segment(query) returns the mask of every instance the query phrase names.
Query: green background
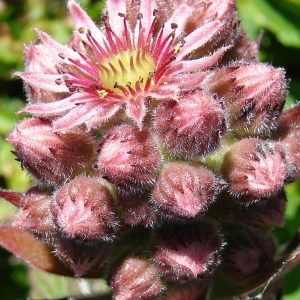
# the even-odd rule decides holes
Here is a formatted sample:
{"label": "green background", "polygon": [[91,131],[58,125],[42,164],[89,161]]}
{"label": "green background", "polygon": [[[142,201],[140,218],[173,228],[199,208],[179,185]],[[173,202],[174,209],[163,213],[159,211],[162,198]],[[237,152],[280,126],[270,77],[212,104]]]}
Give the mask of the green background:
{"label": "green background", "polygon": [[[24,0],[0,0],[0,188],[13,189],[24,191],[29,184],[29,177],[23,172],[11,153],[12,149],[5,139],[8,132],[13,128],[17,118],[15,112],[25,104],[25,96],[21,80],[11,79],[11,73],[16,70],[22,70],[24,65],[23,50],[24,44],[34,41],[36,37],[32,28],[37,27],[47,32],[60,42],[67,42],[72,30],[72,23],[67,11],[65,0]],[[283,66],[286,70],[287,76],[290,80],[290,90],[287,100],[287,107],[291,106],[300,99],[300,0],[237,0],[242,24],[252,39],[256,39],[263,29],[263,37],[261,43],[260,60],[268,62],[276,66]],[[96,292],[106,287],[101,280],[93,281],[68,279],[29,269],[13,255],[0,248],[0,289],[2,299],[10,300],[25,299],[29,295],[36,298],[48,298],[61,297],[72,294]],[[289,241],[300,227],[300,182],[291,184],[287,188],[288,202],[285,227],[273,231],[282,246]],[[283,300],[300,300],[300,265],[291,271],[285,278],[283,290]],[[103,1],[79,0],[80,3],[94,20],[99,20],[100,14],[104,6]],[[11,206],[0,199],[0,223],[5,224],[9,223],[15,212]]]}

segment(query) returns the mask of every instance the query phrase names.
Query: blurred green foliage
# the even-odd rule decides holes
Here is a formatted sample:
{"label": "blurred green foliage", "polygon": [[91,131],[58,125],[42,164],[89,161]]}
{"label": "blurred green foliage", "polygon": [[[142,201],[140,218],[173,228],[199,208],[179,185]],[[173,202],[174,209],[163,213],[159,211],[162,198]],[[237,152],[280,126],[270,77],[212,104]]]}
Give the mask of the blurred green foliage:
{"label": "blurred green foliage", "polygon": [[[23,50],[24,45],[35,41],[36,35],[32,28],[36,27],[47,32],[60,42],[66,43],[72,31],[72,23],[66,7],[66,0],[23,0],[0,0],[0,159],[0,188],[14,189],[24,191],[30,182],[29,177],[21,169],[10,152],[11,148],[4,138],[12,128],[17,120],[15,113],[24,103],[26,97],[20,80],[11,80],[11,72],[15,70],[22,70],[24,65]],[[236,0],[240,13],[242,24],[252,39],[257,39],[263,29],[263,34],[261,42],[260,59],[285,68],[287,75],[290,80],[290,92],[288,96],[287,106],[291,106],[300,96],[300,0]],[[54,277],[44,273],[33,273],[26,266],[4,250],[0,249],[0,282],[1,298],[9,300],[25,299],[28,294],[38,297],[62,297],[80,290],[82,292],[90,292],[95,289],[95,282],[90,282],[75,280],[71,282],[67,279]],[[274,231],[281,245],[286,244],[300,227],[300,182],[291,184],[287,188],[288,198],[285,227]],[[300,299],[300,290],[299,286],[300,270],[299,265],[285,278],[283,300],[295,300]],[[100,0],[78,0],[94,20],[98,20],[105,3]],[[0,222],[9,222],[15,212],[10,205],[1,201],[0,206]],[[57,286],[43,294],[48,286]],[[103,281],[97,283],[103,289]],[[43,291],[38,290],[42,285]]]}

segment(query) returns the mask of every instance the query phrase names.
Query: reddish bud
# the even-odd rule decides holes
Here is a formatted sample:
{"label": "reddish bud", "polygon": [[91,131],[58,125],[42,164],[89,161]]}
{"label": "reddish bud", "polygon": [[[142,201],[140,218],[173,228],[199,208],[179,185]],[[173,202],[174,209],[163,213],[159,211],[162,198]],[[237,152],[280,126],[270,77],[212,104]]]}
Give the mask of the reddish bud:
{"label": "reddish bud", "polygon": [[209,299],[208,296],[208,282],[205,280],[195,280],[197,281],[192,281],[181,283],[177,282],[169,285],[167,289],[167,292],[163,299],[166,300],[202,300]]}
{"label": "reddish bud", "polygon": [[89,272],[94,272],[98,270],[102,265],[109,257],[112,249],[112,245],[107,243],[101,242],[94,243],[90,244],[82,241],[78,241],[74,239],[64,238],[59,238],[56,243],[54,253],[62,262],[72,269],[76,277],[80,277],[84,275]]}
{"label": "reddish bud", "polygon": [[169,163],[165,164],[158,179],[152,194],[154,203],[158,206],[158,211],[165,215],[184,217],[195,217],[197,214],[205,212],[210,204],[214,201],[215,196],[219,189],[219,184],[214,174],[204,167],[196,167],[183,163],[179,163]]}
{"label": "reddish bud", "polygon": [[236,64],[220,69],[210,76],[207,83],[210,89],[224,99],[224,105],[229,117],[229,121],[232,129],[240,134],[254,135],[259,134],[269,134],[271,130],[275,128],[284,104],[286,92],[286,82],[284,76],[284,70],[260,63],[254,64]]}
{"label": "reddish bud", "polygon": [[8,137],[8,141],[15,147],[14,153],[23,166],[34,176],[43,183],[52,184],[60,184],[67,178],[75,176],[82,172],[86,171],[92,162],[94,154],[94,147],[93,142],[89,134],[82,130],[78,129],[73,129],[69,131],[58,133],[53,132],[51,124],[48,120],[36,119],[26,119],[20,122]]}
{"label": "reddish bud", "polygon": [[158,146],[147,130],[140,130],[136,127],[128,125],[121,125],[110,130],[100,145],[100,149],[98,161],[98,167],[107,179],[117,185],[121,186],[140,187],[152,183],[156,176],[161,160],[161,155],[158,149]]}
{"label": "reddish bud", "polygon": [[123,262],[114,276],[111,283],[114,299],[119,300],[145,299],[149,299],[159,295],[164,290],[164,286],[158,275],[156,268],[147,260],[142,258],[132,257],[133,258],[128,258]]}
{"label": "reddish bud", "polygon": [[265,141],[254,138],[247,138],[235,143],[225,156],[221,167],[221,171],[226,180],[228,181],[231,192],[237,197],[242,196],[241,200],[246,201],[256,200],[263,197],[267,197],[277,192],[283,187],[287,169],[285,158],[284,149],[277,143],[269,141]]}
{"label": "reddish bud", "polygon": [[198,223],[180,226],[176,225],[171,227],[164,227],[157,232],[153,245],[153,258],[157,264],[159,269],[167,278],[174,279],[186,280],[198,278],[202,278],[206,275],[211,273],[214,268],[219,262],[219,251],[222,245],[222,240],[214,226],[207,222]]}
{"label": "reddish bud", "polygon": [[286,197],[284,190],[277,194],[266,199],[262,199],[261,201],[252,203],[247,203],[247,205],[241,205],[235,201],[229,198],[221,200],[221,204],[224,215],[224,218],[228,221],[243,225],[248,226],[255,229],[264,230],[268,229],[272,226],[276,226],[283,227],[285,222],[284,217],[285,217]]}
{"label": "reddish bud", "polygon": [[52,215],[50,209],[51,196],[49,192],[40,187],[33,187],[24,194],[22,198],[20,206],[20,210],[16,218],[13,223],[13,226],[17,227],[21,227],[31,231],[38,235],[47,237],[50,233],[55,231],[55,227],[52,219]]}
{"label": "reddish bud", "polygon": [[114,202],[110,193],[104,182],[100,179],[85,177],[78,177],[69,183],[56,191],[51,207],[51,209],[55,222],[63,232],[69,237],[90,241],[99,240],[110,240],[115,237],[115,234],[118,228],[118,219],[114,211]]}
{"label": "reddish bud", "polygon": [[260,38],[257,39],[259,40],[254,41],[249,38],[247,34],[242,28],[238,28],[239,34],[238,39],[235,44],[225,55],[223,61],[223,63],[232,61],[243,60],[243,62],[255,62],[257,61],[259,48]]}
{"label": "reddish bud", "polygon": [[231,282],[235,285],[249,283],[263,276],[274,267],[274,257],[276,250],[276,246],[274,240],[269,236],[252,231],[241,230],[237,232],[230,232],[227,241],[227,245],[223,253],[221,269],[225,279]]}
{"label": "reddish bud", "polygon": [[286,153],[287,159],[289,166],[289,172],[288,176],[289,180],[294,180],[300,178],[300,150],[299,152],[300,146],[300,105],[297,105],[292,108],[284,111],[283,112],[280,117],[279,120],[278,130],[274,133],[273,137],[279,140],[280,144],[284,147]]}
{"label": "reddish bud", "polygon": [[152,227],[157,219],[155,213],[151,207],[149,200],[151,196],[146,193],[135,193],[125,194],[121,192],[118,196],[118,200],[123,210],[123,214],[122,214],[124,222],[131,225],[142,225],[148,227]]}
{"label": "reddish bud", "polygon": [[197,155],[204,155],[214,150],[219,147],[220,140],[226,129],[224,117],[224,112],[219,102],[208,92],[197,90],[189,92],[181,93],[178,102],[172,100],[162,102],[156,109],[154,117],[154,127],[160,138],[175,154],[180,154],[190,158]]}

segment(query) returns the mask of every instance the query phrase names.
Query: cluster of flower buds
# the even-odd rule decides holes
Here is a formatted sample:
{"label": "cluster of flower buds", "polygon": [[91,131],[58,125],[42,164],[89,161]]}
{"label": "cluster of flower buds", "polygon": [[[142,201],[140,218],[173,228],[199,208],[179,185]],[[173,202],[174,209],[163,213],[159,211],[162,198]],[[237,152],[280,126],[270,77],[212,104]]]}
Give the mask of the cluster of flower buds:
{"label": "cluster of flower buds", "polygon": [[[69,44],[61,45],[45,33],[37,31],[40,43],[27,46],[25,53],[27,61],[25,71],[14,73],[25,81],[29,104],[20,111],[32,115],[17,124],[7,138],[14,148],[13,153],[32,177],[33,185],[27,192],[0,191],[0,196],[17,206],[19,211],[12,225],[20,235],[25,231],[33,235],[57,261],[68,268],[70,275],[104,277],[110,286],[113,298],[119,300],[148,299],[203,299],[218,292],[218,284],[223,284],[220,295],[227,296],[226,289],[234,296],[260,285],[274,272],[276,245],[267,230],[273,226],[284,226],[285,200],[284,185],[300,177],[299,139],[300,135],[300,105],[283,111],[287,85],[284,70],[257,61],[258,43],[250,40],[240,27],[234,0],[136,1],[119,1],[107,0],[107,8],[103,14],[101,29],[97,27],[75,0],[68,0],[68,7],[76,28]],[[22,244],[13,251],[22,257]],[[0,232],[0,241],[5,247],[5,241]],[[34,264],[29,258],[23,255],[24,259]]]}

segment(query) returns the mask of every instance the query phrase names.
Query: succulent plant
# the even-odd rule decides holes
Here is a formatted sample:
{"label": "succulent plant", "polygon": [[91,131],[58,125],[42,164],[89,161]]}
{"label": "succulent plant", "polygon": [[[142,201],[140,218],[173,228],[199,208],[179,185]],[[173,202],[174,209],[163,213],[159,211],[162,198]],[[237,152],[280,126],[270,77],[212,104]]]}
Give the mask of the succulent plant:
{"label": "succulent plant", "polygon": [[299,156],[299,105],[283,111],[287,87],[284,70],[257,61],[259,42],[250,40],[241,28],[234,0],[133,1],[129,0],[107,0],[107,9],[102,13],[101,27],[97,26],[75,0],[68,0],[68,7],[76,29],[67,45],[61,45],[45,33],[38,30],[39,43],[25,46],[26,69],[13,75],[23,78],[29,102],[20,112],[30,114],[29,118],[20,121],[7,138],[14,148],[13,154],[32,177],[33,185],[26,193],[1,190],[0,195],[20,209],[11,226],[0,226],[0,244],[34,266],[49,272],[68,276],[104,278],[111,288],[110,294],[113,299],[206,299],[229,298],[256,292],[267,299],[279,286],[270,284],[299,260],[299,250],[280,253],[270,231],[273,226],[283,226],[286,200],[284,186],[299,178],[300,163]]}

